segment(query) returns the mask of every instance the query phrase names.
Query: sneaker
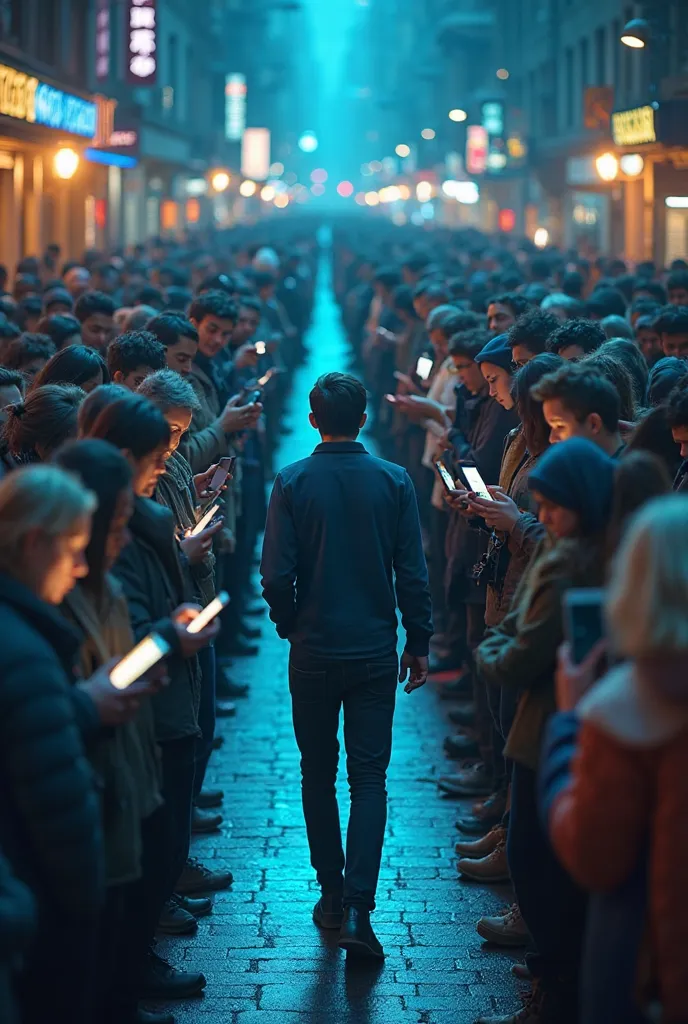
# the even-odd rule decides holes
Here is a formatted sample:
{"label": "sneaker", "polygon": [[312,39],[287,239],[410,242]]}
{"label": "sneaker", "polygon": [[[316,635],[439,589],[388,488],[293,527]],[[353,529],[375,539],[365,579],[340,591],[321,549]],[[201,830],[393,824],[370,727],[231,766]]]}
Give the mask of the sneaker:
{"label": "sneaker", "polygon": [[506,843],[502,839],[491,853],[479,859],[461,858],[457,863],[457,869],[462,876],[471,880],[491,884],[510,881],[506,852]]}
{"label": "sneaker", "polygon": [[175,887],[176,892],[181,895],[193,895],[200,893],[215,891],[228,888],[233,883],[233,874],[229,871],[213,871],[207,867],[195,858],[189,858]]}
{"label": "sneaker", "polygon": [[438,787],[440,791],[450,796],[467,797],[488,796],[492,790],[492,782],[489,771],[484,763],[479,762],[453,775],[441,775],[438,780]]}
{"label": "sneaker", "polygon": [[174,967],[156,953],[150,950],[142,984],[141,1000],[150,1000],[184,999],[199,995],[206,986],[206,978],[202,973],[181,971]]}
{"label": "sneaker", "polygon": [[483,837],[473,841],[457,841],[455,845],[455,852],[462,857],[474,858],[475,859],[481,858],[493,852],[500,842],[506,840],[506,830],[501,824],[494,827]]}
{"label": "sneaker", "polygon": [[[515,903],[511,905],[503,916],[485,917],[480,918],[476,925],[476,932],[486,941],[503,947],[515,947],[527,945],[529,937],[529,932],[521,914],[519,906]],[[527,966],[523,965],[530,979],[531,975]]]}

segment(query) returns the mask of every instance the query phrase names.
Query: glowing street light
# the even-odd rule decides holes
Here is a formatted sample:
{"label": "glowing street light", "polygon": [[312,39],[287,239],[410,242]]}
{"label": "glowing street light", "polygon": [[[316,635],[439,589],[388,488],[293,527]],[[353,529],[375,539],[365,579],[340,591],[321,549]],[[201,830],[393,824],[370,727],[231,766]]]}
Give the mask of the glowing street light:
{"label": "glowing street light", "polygon": [[365,194],[365,201],[366,205],[373,207],[378,205],[380,202],[380,197],[376,191],[370,191]]}
{"label": "glowing street light", "polygon": [[543,249],[549,244],[549,233],[547,229],[543,227],[539,227],[534,231],[533,241],[536,247]]}
{"label": "glowing street light", "polygon": [[410,147],[405,144],[398,144],[395,149],[396,154],[401,158],[407,158],[410,154]]}
{"label": "glowing street light", "polygon": [[421,203],[426,203],[432,198],[433,192],[433,187],[430,182],[423,180],[416,184],[416,198]]}
{"label": "glowing street light", "polygon": [[455,108],[450,110],[448,116],[452,121],[457,122],[463,122],[467,120],[468,116],[467,112],[461,108]]}
{"label": "glowing street light", "polygon": [[218,170],[211,175],[211,185],[215,192],[224,192],[229,187],[231,179],[229,173],[223,170]]}
{"label": "glowing street light", "polygon": [[60,178],[64,180],[68,180],[72,178],[76,172],[80,162],[79,155],[72,149],[68,147],[64,147],[59,149],[55,155],[53,163],[55,174]]}
{"label": "glowing street light", "polygon": [[619,168],[619,162],[616,156],[609,151],[598,156],[595,162],[598,175],[604,182],[611,182],[617,177]]}
{"label": "glowing street light", "polygon": [[266,185],[261,189],[260,196],[261,200],[265,202],[271,202],[275,199],[276,193],[275,188],[270,185]]}
{"label": "glowing street light", "polygon": [[628,153],[621,156],[620,161],[620,166],[623,173],[629,177],[636,177],[640,175],[644,168],[644,159],[639,153]]}
{"label": "glowing street light", "polygon": [[317,137],[313,131],[305,131],[298,140],[298,147],[305,153],[312,153],[317,150],[319,145]]}
{"label": "glowing street light", "polygon": [[650,40],[650,27],[648,23],[645,19],[639,18],[630,20],[623,28],[620,39],[623,44],[631,48],[641,49],[646,47]]}
{"label": "glowing street light", "polygon": [[431,128],[426,128],[421,131],[421,137],[425,140],[431,140],[435,138],[436,132]]}
{"label": "glowing street light", "polygon": [[257,185],[253,180],[247,179],[241,183],[239,189],[240,195],[246,198],[254,196],[257,190]]}
{"label": "glowing street light", "polygon": [[289,204],[289,199],[287,195],[283,193],[276,195],[274,201],[274,206],[280,209],[285,209]]}
{"label": "glowing street light", "polygon": [[354,191],[354,186],[351,181],[346,180],[342,180],[337,186],[336,192],[343,198],[347,198],[351,197]]}

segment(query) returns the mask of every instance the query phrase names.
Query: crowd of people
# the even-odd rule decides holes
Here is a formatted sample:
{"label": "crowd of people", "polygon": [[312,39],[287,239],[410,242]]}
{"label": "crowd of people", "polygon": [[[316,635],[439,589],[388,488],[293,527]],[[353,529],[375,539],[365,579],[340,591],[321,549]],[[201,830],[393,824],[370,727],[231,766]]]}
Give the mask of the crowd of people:
{"label": "crowd of people", "polygon": [[[8,293],[6,271],[0,271],[0,569],[2,760],[0,835],[0,1017],[4,1024],[165,1022],[171,1014],[146,1008],[146,1002],[187,998],[205,989],[204,974],[174,968],[155,952],[156,934],[193,935],[212,907],[211,894],[232,884],[232,873],[192,857],[192,835],[220,830],[224,793],[203,784],[209,759],[223,738],[215,733],[216,716],[232,717],[248,688],[232,660],[257,655],[263,604],[253,582],[255,547],[265,519],[265,490],[291,373],[302,360],[313,295],[317,243],[309,229],[278,238],[279,255],[256,231],[211,254],[208,245],[154,242],[126,256],[87,252],[81,262],[60,264],[59,248],[20,261]],[[110,681],[115,664],[151,633],[169,656],[126,689]],[[199,630],[189,629],[200,610],[225,591],[231,597],[220,617]]]}
{"label": "crowd of people", "polygon": [[[486,942],[527,953],[511,972],[530,986],[521,1006],[503,1015],[480,1016],[478,1024],[626,1024],[640,1020],[684,1021],[688,934],[683,923],[679,861],[688,851],[682,811],[688,718],[688,566],[684,558],[688,536],[688,263],[679,259],[666,269],[647,261],[631,269],[620,259],[585,260],[573,252],[488,242],[474,235],[434,232],[428,242],[398,233],[369,235],[342,228],[338,239],[335,282],[346,328],[375,409],[374,435],[384,457],[404,465],[416,488],[427,557],[435,628],[429,667],[456,731],[446,737],[444,754],[457,765],[437,778],[441,795],[473,801],[458,814],[457,869],[462,882],[512,885],[514,900],[501,915],[480,918],[475,931]],[[588,620],[569,610],[568,591],[589,601]]]}
{"label": "crowd of people", "polygon": [[[688,842],[685,825],[688,677],[688,263],[635,266],[461,232],[375,227],[334,226],[333,279],[355,367],[365,382],[376,451],[406,470],[415,490],[427,560],[435,630],[429,667],[454,729],[443,750],[456,767],[437,779],[442,797],[472,800],[457,816],[457,870],[464,882],[512,884],[515,899],[501,916],[480,918],[476,933],[490,943],[527,952],[512,972],[530,987],[521,1008],[481,1024],[622,1024],[651,1019],[684,1023],[688,939],[679,890]],[[291,374],[304,359],[318,256],[317,225],[288,220],[278,230],[259,226],[183,242],[155,239],[129,253],[86,252],[80,262],[63,262],[57,245],[0,273],[0,749],[0,1019],[8,1024],[161,1024],[174,1018],[148,1004],[198,995],[207,985],[203,974],[176,969],[155,952],[156,934],[192,935],[232,876],[192,857],[192,836],[221,828],[223,793],[204,784],[218,716],[233,717],[247,689],[234,660],[258,654],[258,618],[266,609],[254,585],[255,558]],[[566,593],[604,588],[606,630],[579,658]],[[125,689],[112,685],[116,663],[152,633],[168,656]],[[220,616],[197,631],[190,628],[202,609],[225,591],[231,597]],[[409,687],[426,678],[419,646]]]}

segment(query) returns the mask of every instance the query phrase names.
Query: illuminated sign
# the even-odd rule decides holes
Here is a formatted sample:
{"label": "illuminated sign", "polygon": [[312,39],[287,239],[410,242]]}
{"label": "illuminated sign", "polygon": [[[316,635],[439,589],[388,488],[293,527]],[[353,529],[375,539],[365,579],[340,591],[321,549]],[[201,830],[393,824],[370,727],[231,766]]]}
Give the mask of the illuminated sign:
{"label": "illuminated sign", "polygon": [[487,165],[489,138],[487,130],[481,125],[470,125],[467,130],[466,151],[466,170],[468,174],[481,174],[485,172]]}
{"label": "illuminated sign", "polygon": [[246,178],[259,181],[267,180],[271,163],[270,154],[270,130],[263,128],[247,128],[244,133],[242,142],[241,173]]}
{"label": "illuminated sign", "polygon": [[652,143],[657,141],[657,131],[655,119],[656,110],[651,104],[640,107],[613,113],[611,120],[613,141],[620,146],[634,146]]}
{"label": "illuminated sign", "polygon": [[245,130],[247,85],[245,75],[237,73],[226,75],[225,84],[225,138],[230,141],[241,141]]}
{"label": "illuminated sign", "polygon": [[17,119],[92,139],[96,133],[97,121],[97,108],[95,103],[64,92],[12,68],[0,65],[0,114]]}
{"label": "illuminated sign", "polygon": [[96,15],[96,47],[95,70],[97,80],[101,81],[108,78],[110,69],[110,0],[98,0]]}
{"label": "illuminated sign", "polygon": [[129,83],[140,86],[155,84],[157,75],[157,0],[128,0],[127,39],[127,79]]}

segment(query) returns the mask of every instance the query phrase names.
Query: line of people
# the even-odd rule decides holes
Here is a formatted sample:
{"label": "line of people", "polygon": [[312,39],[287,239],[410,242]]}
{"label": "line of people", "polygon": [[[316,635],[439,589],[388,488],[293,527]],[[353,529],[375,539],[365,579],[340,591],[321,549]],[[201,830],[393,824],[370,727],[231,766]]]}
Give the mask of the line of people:
{"label": "line of people", "polygon": [[[437,779],[442,796],[472,800],[458,815],[457,870],[464,883],[511,883],[515,900],[501,916],[481,917],[475,930],[484,941],[528,953],[512,972],[530,986],[522,1006],[507,1014],[481,1016],[477,1024],[610,1024],[641,1020],[684,1021],[688,937],[682,924],[685,903],[671,897],[688,845],[680,809],[686,758],[687,544],[688,358],[688,262],[678,261],[666,270],[646,262],[631,272],[622,260],[584,261],[574,253],[492,243],[473,232],[433,232],[427,243],[413,229],[369,232],[342,224],[336,236],[336,287],[344,322],[375,409],[375,431],[381,452],[404,466],[415,483],[429,568],[435,626],[430,669],[454,729],[443,750],[457,766]],[[566,641],[566,592],[607,588],[608,638],[577,664]],[[595,687],[604,657],[621,663]]]}
{"label": "line of people", "polygon": [[[132,255],[87,253],[79,265],[65,264],[58,279],[59,250],[51,246],[42,258],[25,258],[15,270],[12,294],[0,294],[0,631],[1,791],[0,802],[0,1019],[8,1024],[166,1022],[174,1019],[168,1011],[146,1008],[146,1003],[195,996],[207,986],[203,973],[178,970],[155,952],[155,935],[193,935],[199,918],[212,912],[212,893],[232,885],[232,872],[221,864],[206,865],[193,856],[192,835],[220,829],[224,794],[204,784],[210,756],[223,740],[215,731],[216,716],[233,717],[246,690],[236,658],[257,655],[263,604],[252,585],[256,541],[265,524],[265,493],[291,373],[304,357],[303,335],[311,314],[317,251],[314,235],[289,228],[268,246],[259,229],[185,244],[155,240]],[[112,685],[112,668],[151,633],[169,656],[126,689]],[[200,629],[188,628],[221,590],[231,598],[220,616]]]}

